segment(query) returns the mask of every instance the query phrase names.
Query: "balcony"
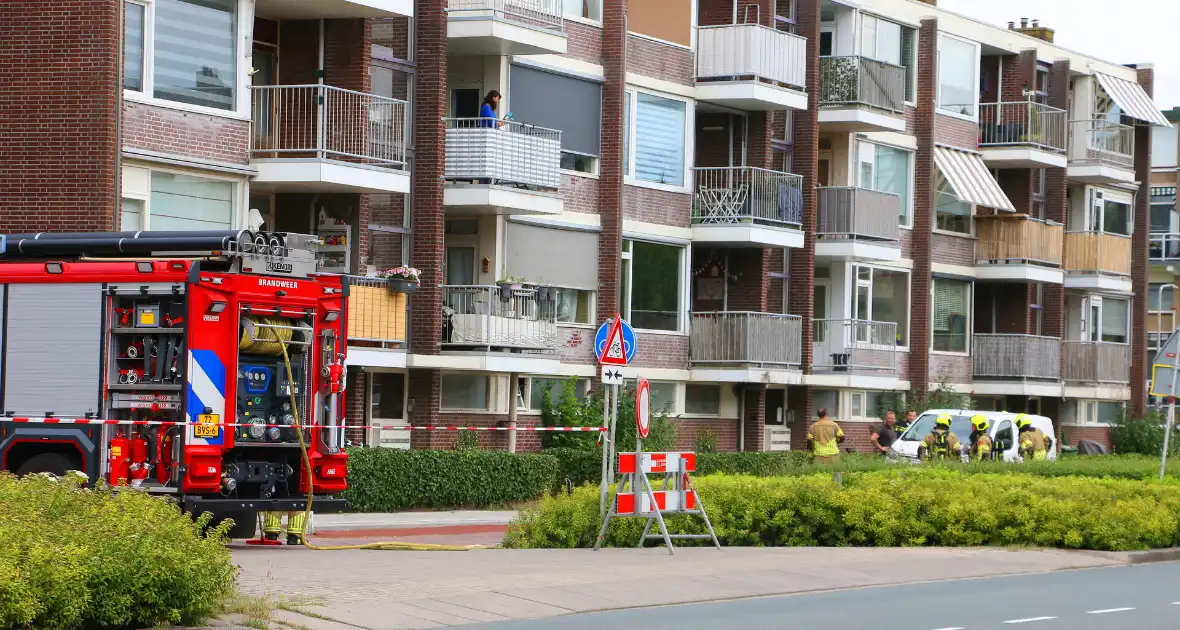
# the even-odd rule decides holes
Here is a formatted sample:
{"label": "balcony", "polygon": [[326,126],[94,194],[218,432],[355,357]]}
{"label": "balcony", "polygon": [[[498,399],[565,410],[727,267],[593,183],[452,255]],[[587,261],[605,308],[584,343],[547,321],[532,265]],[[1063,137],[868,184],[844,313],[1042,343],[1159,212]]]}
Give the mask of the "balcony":
{"label": "balcony", "polygon": [[1062,269],[1063,226],[1057,223],[1035,219],[1024,215],[993,215],[976,217],[977,244],[976,249],[977,277],[982,280],[1037,282],[1062,284],[1064,277]]}
{"label": "balcony", "polygon": [[450,54],[465,56],[495,56],[553,54],[564,55],[567,51],[567,36],[564,29],[563,14],[563,0],[448,0],[447,47]]}
{"label": "balcony", "polygon": [[400,100],[322,85],[278,85],[252,87],[251,163],[259,172],[251,182],[251,189],[267,192],[340,192],[363,193],[409,192],[410,180],[406,159],[407,103]]}
{"label": "balcony", "polygon": [[819,209],[817,229],[816,256],[824,258],[853,259],[900,260],[900,241],[899,220],[902,199],[895,194],[852,187],[820,187],[819,192]]}
{"label": "balcony", "polygon": [[316,0],[312,2],[305,0],[256,0],[255,13],[259,16],[277,20],[402,17],[414,17],[414,0]]}
{"label": "balcony", "polygon": [[1152,233],[1149,237],[1149,258],[1151,262],[1166,263],[1180,261],[1180,233]]}
{"label": "balcony", "polygon": [[1071,180],[1094,184],[1135,183],[1134,160],[1134,128],[1105,120],[1077,120],[1069,122],[1069,142],[1067,176]]}
{"label": "balcony", "polygon": [[348,364],[354,366],[404,368],[406,364],[408,295],[391,291],[384,279],[361,276],[347,276],[349,291],[347,306],[347,322],[349,337]]}
{"label": "balcony", "polygon": [[[752,312],[708,312],[692,314],[690,340],[691,348],[690,361],[697,378],[726,382],[764,382],[767,377],[778,383],[797,383],[801,380],[798,374],[802,356],[802,324],[800,316]],[[796,374],[770,374],[794,370]]]}
{"label": "balcony", "polygon": [[695,191],[693,203],[692,236],[694,242],[733,246],[803,247],[803,235],[800,228],[803,208],[802,177],[787,173],[752,167],[695,168]]}
{"label": "balcony", "polygon": [[905,86],[906,72],[904,67],[858,56],[820,57],[820,122],[824,129],[843,132],[886,131],[904,132],[906,128],[905,113]]}
{"label": "balcony", "polygon": [[1107,342],[1077,341],[1064,341],[1063,346],[1063,378],[1068,383],[1074,383],[1100,385],[1126,385],[1130,383],[1129,374],[1131,359],[1131,346],[1127,344]]}
{"label": "balcony", "polygon": [[1064,250],[1065,288],[1088,290],[1105,290],[1127,292],[1132,292],[1131,274],[1131,237],[1122,235],[1096,232],[1065,232]]}
{"label": "balcony", "polygon": [[482,351],[531,352],[552,353],[557,346],[556,309],[551,301],[539,299],[537,289],[492,285],[443,285],[442,344],[444,348]]}
{"label": "balcony", "polygon": [[976,394],[999,395],[1061,396],[1061,339],[1052,337],[1012,334],[975,334],[972,338],[972,355],[974,386]]}
{"label": "balcony", "polygon": [[804,90],[806,70],[806,38],[756,24],[731,24],[729,25],[697,27],[696,99],[703,101],[748,111],[769,111],[787,109],[806,110],[807,96]]}
{"label": "balcony", "polygon": [[446,119],[444,206],[468,214],[551,215],[562,213],[563,201],[558,192],[561,139],[560,131],[515,122],[477,119]]}
{"label": "balcony", "polygon": [[868,373],[893,376],[898,372],[897,323],[836,319],[816,319],[814,323],[813,364],[814,370],[839,373]]}
{"label": "balcony", "polygon": [[1065,168],[1068,161],[1066,157],[1066,125],[1067,113],[1063,110],[1039,103],[1024,101],[1020,102],[981,103],[979,113],[979,144],[985,163],[992,168]]}

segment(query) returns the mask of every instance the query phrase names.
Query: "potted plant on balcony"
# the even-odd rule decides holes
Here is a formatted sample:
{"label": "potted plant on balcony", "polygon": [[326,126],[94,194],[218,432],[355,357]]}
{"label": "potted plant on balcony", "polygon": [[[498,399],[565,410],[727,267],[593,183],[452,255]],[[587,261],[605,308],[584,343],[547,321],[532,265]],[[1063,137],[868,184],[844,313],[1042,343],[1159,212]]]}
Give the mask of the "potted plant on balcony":
{"label": "potted plant on balcony", "polygon": [[502,299],[506,299],[511,296],[513,292],[520,291],[523,287],[523,279],[505,275],[495,283],[500,287]]}
{"label": "potted plant on balcony", "polygon": [[391,292],[400,293],[411,293],[415,291],[419,288],[421,271],[416,268],[405,266],[400,266],[394,268],[378,271],[375,276],[385,279],[388,287]]}

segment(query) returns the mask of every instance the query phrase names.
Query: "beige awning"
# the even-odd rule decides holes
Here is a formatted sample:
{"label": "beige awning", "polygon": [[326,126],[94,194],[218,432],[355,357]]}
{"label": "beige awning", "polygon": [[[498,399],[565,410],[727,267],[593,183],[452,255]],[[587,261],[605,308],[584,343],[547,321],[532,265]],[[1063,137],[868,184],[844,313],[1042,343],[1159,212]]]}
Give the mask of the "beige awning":
{"label": "beige awning", "polygon": [[935,146],[935,163],[960,200],[981,206],[1015,212],[1015,208],[985,165],[981,156],[977,153],[941,146]]}
{"label": "beige awning", "polygon": [[1095,72],[1095,76],[1103,89],[1127,116],[1150,124],[1171,127],[1171,123],[1167,120],[1140,84],[1101,73]]}

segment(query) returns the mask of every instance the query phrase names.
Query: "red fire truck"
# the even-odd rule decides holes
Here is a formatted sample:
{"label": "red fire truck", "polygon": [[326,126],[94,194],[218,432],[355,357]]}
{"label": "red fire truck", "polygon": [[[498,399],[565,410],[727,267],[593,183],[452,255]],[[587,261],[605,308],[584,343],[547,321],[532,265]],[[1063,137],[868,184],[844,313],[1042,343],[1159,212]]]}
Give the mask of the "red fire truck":
{"label": "red fire truck", "polygon": [[[17,474],[83,472],[91,479],[174,497],[187,511],[235,518],[234,538],[253,535],[257,512],[303,510],[312,492],[316,512],[342,509],[347,457],[343,450],[343,365],[347,344],[347,285],[342,276],[317,274],[317,239],[307,235],[242,231],[202,232],[49,233],[9,235],[0,244],[0,468]],[[300,445],[300,430],[310,463],[312,484]]]}

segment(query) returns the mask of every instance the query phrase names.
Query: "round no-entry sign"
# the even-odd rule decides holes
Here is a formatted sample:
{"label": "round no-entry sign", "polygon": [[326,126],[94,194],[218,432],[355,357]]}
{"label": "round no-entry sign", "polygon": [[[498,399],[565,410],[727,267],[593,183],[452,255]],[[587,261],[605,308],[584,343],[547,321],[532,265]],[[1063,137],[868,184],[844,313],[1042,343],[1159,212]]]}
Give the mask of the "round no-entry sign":
{"label": "round no-entry sign", "polygon": [[640,378],[638,382],[636,394],[636,414],[637,432],[641,438],[647,438],[649,433],[650,423],[650,386],[646,378]]}

